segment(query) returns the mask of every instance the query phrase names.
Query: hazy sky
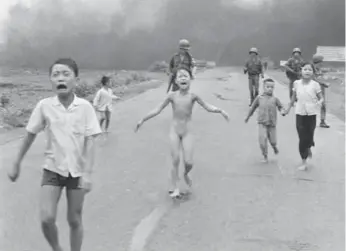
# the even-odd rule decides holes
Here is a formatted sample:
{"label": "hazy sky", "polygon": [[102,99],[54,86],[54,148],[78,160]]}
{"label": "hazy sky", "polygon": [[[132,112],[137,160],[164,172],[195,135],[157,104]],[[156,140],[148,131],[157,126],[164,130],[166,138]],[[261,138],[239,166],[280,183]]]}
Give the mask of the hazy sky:
{"label": "hazy sky", "polygon": [[[163,4],[166,1],[162,0],[132,0],[135,4],[137,8],[134,12],[125,14],[129,20],[127,20],[129,26],[136,26],[137,24],[150,23],[154,21],[155,12],[153,9],[158,9],[159,5]],[[8,13],[11,6],[19,2],[21,2],[28,6],[34,6],[36,0],[0,0],[0,44],[4,39],[4,33],[6,21],[8,17]],[[118,9],[121,9],[121,4],[122,0],[81,0],[93,6],[93,8],[101,8],[109,12],[113,12]],[[273,0],[236,0],[236,4],[244,8],[254,8],[258,7],[261,3],[266,2],[270,2]],[[223,0],[223,2],[226,6],[229,0]],[[131,0],[124,0],[127,4],[131,2]],[[235,0],[232,0],[233,5]],[[107,9],[102,7],[107,6]],[[73,0],[66,0],[71,1]]]}

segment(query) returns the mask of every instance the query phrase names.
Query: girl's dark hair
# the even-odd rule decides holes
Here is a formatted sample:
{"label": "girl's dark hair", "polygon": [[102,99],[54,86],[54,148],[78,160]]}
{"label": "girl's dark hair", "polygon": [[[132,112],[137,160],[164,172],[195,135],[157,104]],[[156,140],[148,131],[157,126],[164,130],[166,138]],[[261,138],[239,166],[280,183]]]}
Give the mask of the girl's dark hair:
{"label": "girl's dark hair", "polygon": [[79,74],[79,71],[77,63],[73,60],[74,59],[69,58],[61,58],[57,60],[50,66],[49,70],[49,74],[50,74],[52,73],[52,69],[54,65],[59,64],[65,65],[71,69],[74,73],[77,78]]}
{"label": "girl's dark hair", "polygon": [[103,76],[101,79],[101,83],[103,86],[107,84],[110,80],[110,78],[106,76]]}
{"label": "girl's dark hair", "polygon": [[314,64],[311,62],[304,62],[301,67],[302,68],[306,66],[306,65],[310,65],[312,68],[314,75],[316,72],[316,70]]}
{"label": "girl's dark hair", "polygon": [[184,70],[188,72],[191,78],[192,78],[192,74],[191,69],[190,69],[185,66],[180,66],[177,68],[177,72],[180,70]]}

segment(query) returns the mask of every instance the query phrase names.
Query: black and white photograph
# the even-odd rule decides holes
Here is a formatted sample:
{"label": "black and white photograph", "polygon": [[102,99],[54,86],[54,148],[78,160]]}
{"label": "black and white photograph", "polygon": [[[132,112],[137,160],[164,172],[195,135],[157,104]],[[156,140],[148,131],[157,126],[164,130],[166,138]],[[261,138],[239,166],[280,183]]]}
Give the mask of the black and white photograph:
{"label": "black and white photograph", "polygon": [[345,0],[0,0],[0,251],[345,251]]}

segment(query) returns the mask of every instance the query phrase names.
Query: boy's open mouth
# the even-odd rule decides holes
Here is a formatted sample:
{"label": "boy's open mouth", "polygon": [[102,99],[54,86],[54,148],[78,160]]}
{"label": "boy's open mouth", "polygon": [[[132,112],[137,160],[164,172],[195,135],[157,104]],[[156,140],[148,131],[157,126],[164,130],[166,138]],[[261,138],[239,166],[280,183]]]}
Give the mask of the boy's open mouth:
{"label": "boy's open mouth", "polygon": [[188,84],[186,82],[182,82],[181,85],[183,85],[183,86]]}
{"label": "boy's open mouth", "polygon": [[67,88],[67,86],[63,84],[59,84],[57,87],[58,90],[66,90]]}

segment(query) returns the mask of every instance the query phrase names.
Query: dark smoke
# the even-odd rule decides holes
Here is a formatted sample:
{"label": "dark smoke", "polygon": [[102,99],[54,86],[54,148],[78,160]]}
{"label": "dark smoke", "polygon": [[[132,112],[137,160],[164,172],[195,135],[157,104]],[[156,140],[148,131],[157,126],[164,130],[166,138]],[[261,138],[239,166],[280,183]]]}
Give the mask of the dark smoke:
{"label": "dark smoke", "polygon": [[[222,65],[242,65],[251,46],[258,47],[262,56],[269,56],[274,60],[288,59],[293,47],[300,47],[307,58],[311,57],[318,45],[345,46],[345,0],[285,0],[266,2],[258,8],[247,9],[239,7],[235,1],[229,0],[226,5],[220,0],[182,0],[150,1],[156,6],[145,8],[149,10],[155,7],[158,11],[157,15],[148,12],[147,16],[140,16],[141,10],[144,6],[143,1],[129,0],[123,2],[124,11],[120,12],[103,5],[103,9],[87,6],[82,0],[73,0],[66,3],[62,0],[39,0],[39,7],[29,9],[19,3],[11,9],[7,32],[7,43],[0,59],[5,65],[45,68],[55,59],[62,56],[70,56],[76,59],[82,68],[135,69],[146,69],[153,61],[166,60],[176,51],[177,43],[180,38],[188,38],[192,44],[192,54],[199,59],[213,60]],[[150,17],[153,25],[139,25]],[[165,3],[159,6],[158,2]]]}

